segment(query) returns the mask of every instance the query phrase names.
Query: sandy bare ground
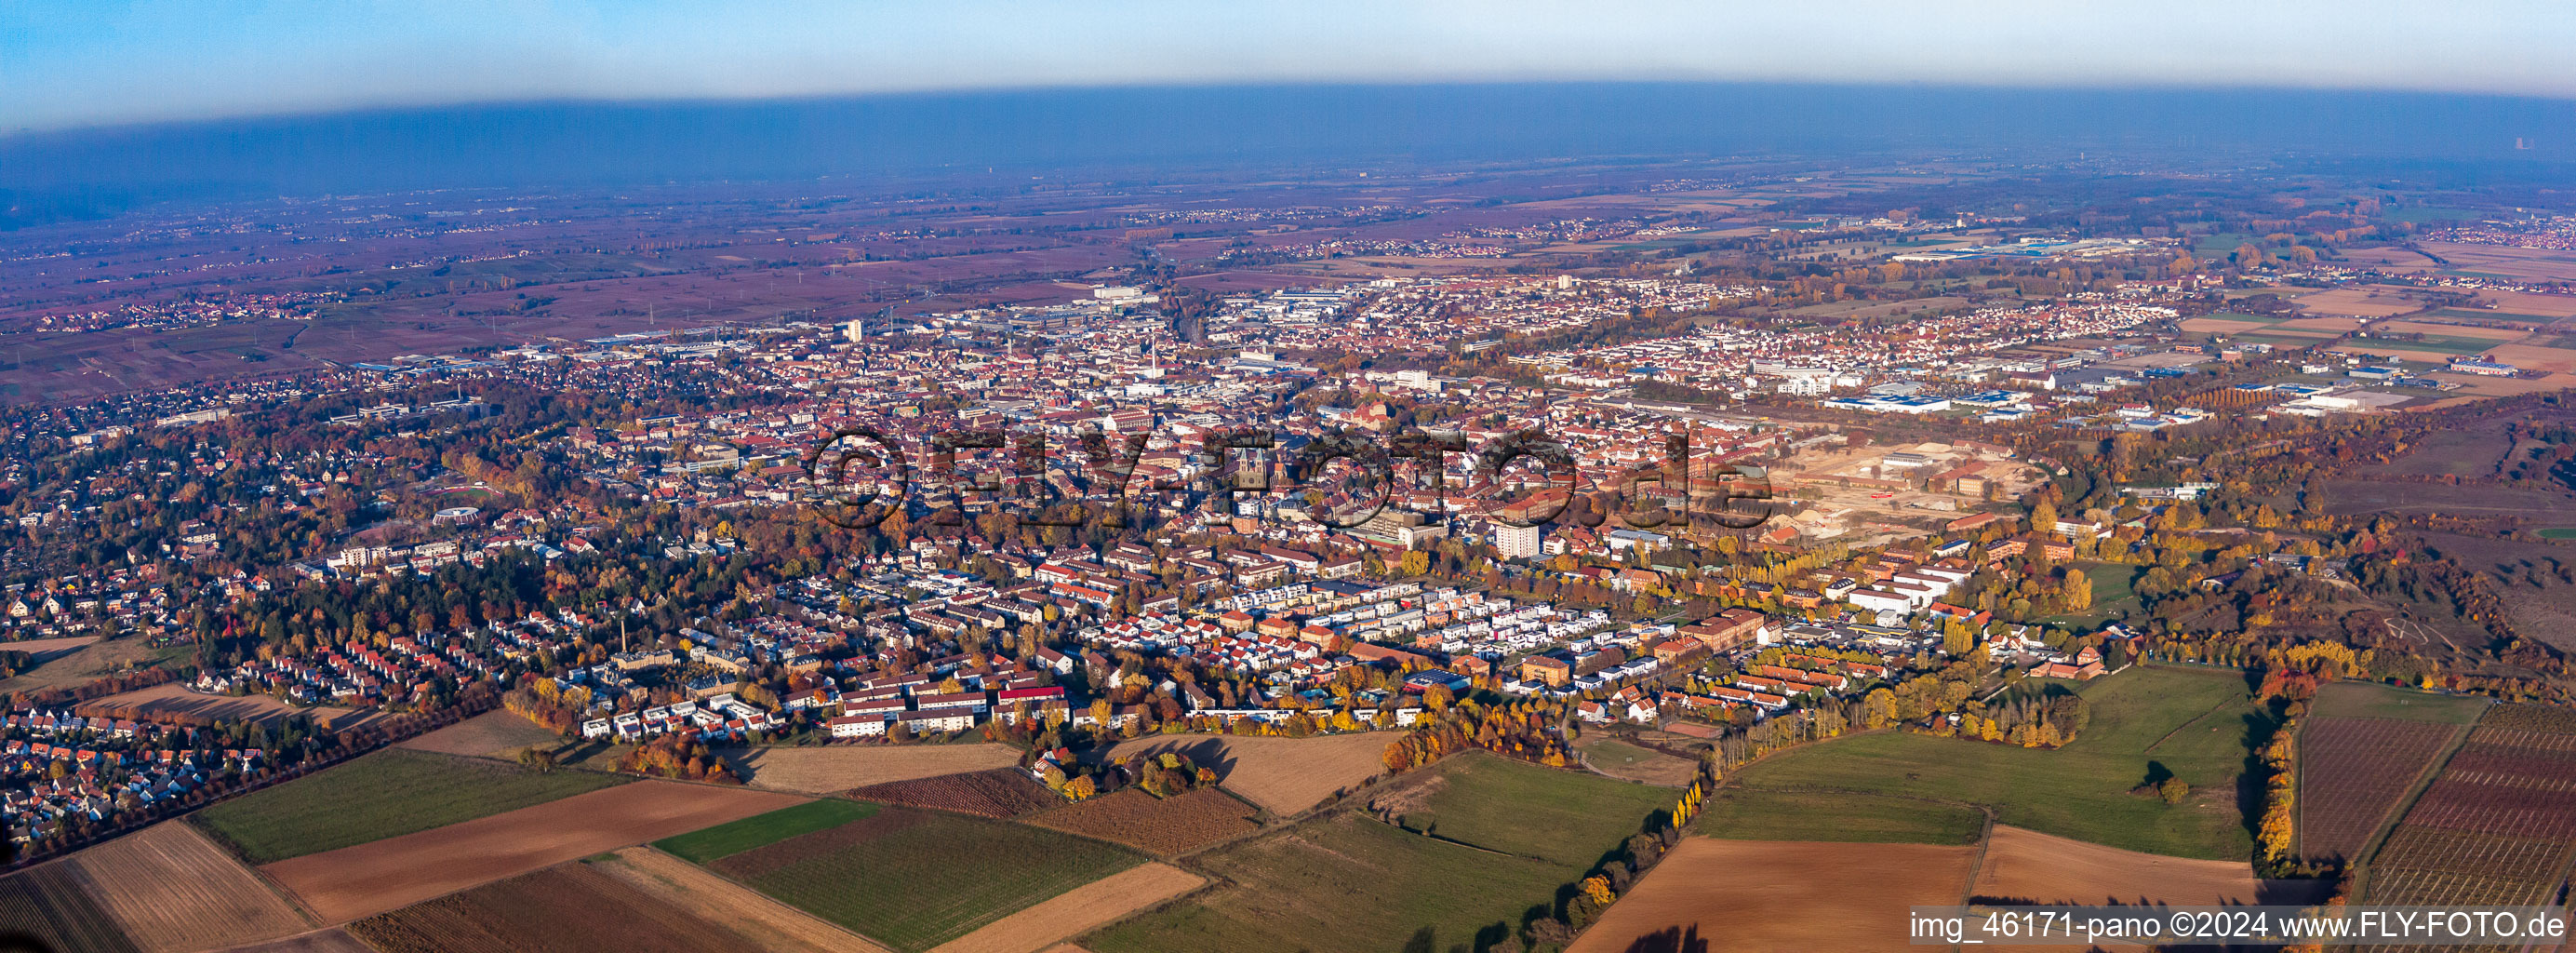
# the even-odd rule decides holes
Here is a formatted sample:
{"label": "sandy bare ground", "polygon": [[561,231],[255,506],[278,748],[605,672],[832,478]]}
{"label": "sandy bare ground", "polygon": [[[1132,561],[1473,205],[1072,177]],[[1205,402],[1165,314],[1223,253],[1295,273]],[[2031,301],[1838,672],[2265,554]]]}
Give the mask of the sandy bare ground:
{"label": "sandy bare ground", "polygon": [[373,949],[341,929],[330,928],[283,939],[229,948],[221,953],[377,953]]}
{"label": "sandy bare ground", "polygon": [[973,743],[936,745],[838,745],[822,747],[763,747],[715,749],[714,753],[742,773],[752,787],[809,794],[837,793],[862,786],[1017,765],[1021,749],[997,744]]}
{"label": "sandy bare ground", "polygon": [[593,867],[650,895],[743,936],[764,953],[889,953],[887,948],[772,899],[690,863],[646,846],[618,850],[613,859],[593,863]]}
{"label": "sandy bare ground", "polygon": [[1199,876],[1164,863],[1150,863],[1103,878],[1014,913],[934,949],[931,953],[1032,953],[1194,889],[1206,882]]}
{"label": "sandy bare ground", "polygon": [[2037,903],[2204,906],[2302,903],[2313,899],[2313,881],[2258,881],[2248,862],[2187,859],[2122,850],[1995,824],[1972,894],[1981,898],[2026,900]]}
{"label": "sandy bare ground", "polygon": [[1976,847],[1895,844],[1728,841],[1691,837],[1678,846],[1569,947],[1569,953],[1624,953],[1630,949],[1794,951],[1911,950],[1906,933],[1910,905],[1956,905],[1961,901]]}
{"label": "sandy bare ground", "polygon": [[313,928],[279,893],[228,853],[212,844],[187,822],[170,821],[80,852],[69,861],[83,876],[97,900],[139,946],[155,953],[201,950],[294,936]]}
{"label": "sandy bare ground", "polygon": [[447,727],[421,735],[401,743],[398,747],[454,755],[484,757],[507,757],[517,750],[534,745],[549,745],[563,740],[556,733],[509,711],[493,710]]}
{"label": "sandy bare ground", "polygon": [[1152,736],[1121,742],[1109,751],[1111,758],[1179,752],[1197,764],[1214,770],[1224,788],[1280,817],[1302,813],[1338,791],[1351,788],[1383,772],[1385,747],[1399,736],[1387,731],[1297,738],[1262,736],[1201,735]]}
{"label": "sandy bare ground", "polygon": [[527,873],[558,863],[730,821],[803,802],[803,798],[769,792],[643,780],[439,828],[277,862],[261,869],[300,898],[324,923],[341,924],[493,881]]}
{"label": "sandy bare ground", "polygon": [[199,693],[175,682],[105,697],[89,704],[108,707],[134,707],[150,713],[185,714],[225,721],[279,721],[300,712],[318,719],[329,719],[334,729],[348,729],[378,716],[371,714],[352,718],[355,710],[329,706],[299,708],[273,697],[264,695],[230,696]]}

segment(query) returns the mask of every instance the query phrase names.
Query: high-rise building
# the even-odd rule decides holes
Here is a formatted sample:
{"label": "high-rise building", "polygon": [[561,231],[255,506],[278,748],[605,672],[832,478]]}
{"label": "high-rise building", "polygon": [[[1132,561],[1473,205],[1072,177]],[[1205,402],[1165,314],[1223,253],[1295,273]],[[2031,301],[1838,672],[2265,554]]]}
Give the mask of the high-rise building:
{"label": "high-rise building", "polygon": [[1525,526],[1498,525],[1494,535],[1494,543],[1498,551],[1503,557],[1513,559],[1526,559],[1535,557],[1542,552],[1543,531],[1540,526],[1534,524]]}

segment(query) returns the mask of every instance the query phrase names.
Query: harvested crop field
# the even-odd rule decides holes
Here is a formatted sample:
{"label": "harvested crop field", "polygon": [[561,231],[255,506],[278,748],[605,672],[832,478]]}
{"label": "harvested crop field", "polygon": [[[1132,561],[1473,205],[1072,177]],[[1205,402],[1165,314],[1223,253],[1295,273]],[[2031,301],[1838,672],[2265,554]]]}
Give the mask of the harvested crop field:
{"label": "harvested crop field", "polygon": [[837,745],[817,747],[718,748],[713,751],[753,787],[810,794],[832,794],[872,785],[1017,765],[1022,749],[996,744],[973,743],[936,745]]}
{"label": "harvested crop field", "polygon": [[534,746],[555,744],[563,740],[558,734],[514,713],[503,710],[494,710],[453,725],[415,737],[397,746],[406,749],[475,757],[507,757],[516,750]]}
{"label": "harvested crop field", "polygon": [[137,945],[147,951],[197,950],[288,937],[313,928],[271,887],[184,821],[169,821],[78,853],[66,863],[78,870],[95,897]]}
{"label": "harvested crop field", "polygon": [[338,927],[309,932],[282,939],[228,948],[219,953],[378,953],[373,949]]}
{"label": "harvested crop field", "polygon": [[1177,752],[1218,774],[1221,786],[1279,817],[1291,816],[1306,811],[1337,792],[1356,788],[1360,783],[1383,772],[1385,748],[1395,735],[1364,732],[1299,738],[1263,736],[1163,736],[1128,740],[1109,749],[1109,758]]}
{"label": "harvested crop field", "polygon": [[581,864],[565,864],[493,883],[348,924],[347,931],[383,953],[482,953],[496,949],[535,953],[594,953],[599,950],[686,953],[747,947],[745,938]]}
{"label": "harvested crop field", "polygon": [[37,949],[92,951],[99,953],[142,953],[142,948],[128,938],[89,891],[79,870],[67,863],[47,863],[0,879],[0,924],[43,945]]}
{"label": "harvested crop field", "polygon": [[1906,920],[1909,905],[1956,905],[1964,895],[1976,848],[1955,846],[1714,840],[1694,837],[1684,840],[1568,948],[1570,953],[1624,953],[1632,949],[1695,949],[1686,943],[1694,936],[1715,950],[1909,950]]}
{"label": "harvested crop field", "polygon": [[2249,862],[2188,859],[2127,851],[1997,824],[1992,830],[1972,892],[1978,898],[1999,901],[2078,904],[2202,905],[2207,906],[2265,903],[2301,903],[2323,898],[2317,881],[2266,881],[2255,878]]}
{"label": "harvested crop field", "polygon": [[578,771],[539,772],[519,766],[401,749],[388,749],[209,807],[195,815],[194,820],[257,865],[421,831],[627,783],[628,778]]}
{"label": "harvested crop field", "polygon": [[1083,885],[1142,863],[1145,858],[1110,845],[1029,826],[965,816],[889,807],[868,818],[728,856],[709,867],[800,909],[897,949],[921,953]]}
{"label": "harvested crop field", "polygon": [[609,858],[590,862],[591,868],[624,882],[663,903],[692,912],[745,938],[762,953],[884,953],[883,947],[681,859],[648,847],[622,849]]}
{"label": "harvested crop field", "polygon": [[2320,861],[2358,858],[2371,838],[2463,730],[2460,726],[2420,721],[2313,716],[2302,730],[2298,745],[2298,846],[2301,856]]}
{"label": "harvested crop field", "polygon": [[642,781],[412,834],[282,861],[261,869],[290,890],[326,922],[336,923],[378,914],[444,894],[594,854],[782,808],[797,802],[793,796],[721,787]]}
{"label": "harvested crop field", "polygon": [[997,818],[1014,817],[1063,803],[1063,798],[1015,767],[944,775],[868,786],[849,791],[851,797],[883,803],[946,810]]}
{"label": "harvested crop field", "polygon": [[1219,789],[1203,789],[1161,799],[1132,787],[1110,795],[1044,812],[1028,819],[1029,823],[1125,845],[1160,856],[1180,855],[1258,830],[1253,808]]}
{"label": "harvested crop field", "polygon": [[1029,953],[1123,918],[1132,913],[1196,889],[1206,881],[1197,875],[1163,863],[1149,863],[1097,880],[1010,915],[934,949],[933,953]]}

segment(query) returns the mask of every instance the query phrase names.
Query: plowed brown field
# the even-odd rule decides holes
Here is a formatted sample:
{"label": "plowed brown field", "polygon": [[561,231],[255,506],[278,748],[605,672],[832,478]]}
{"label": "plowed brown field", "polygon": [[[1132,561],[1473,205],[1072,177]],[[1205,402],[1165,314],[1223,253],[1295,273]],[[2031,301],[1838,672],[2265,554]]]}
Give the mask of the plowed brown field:
{"label": "plowed brown field", "polygon": [[531,807],[366,844],[288,859],[261,868],[272,878],[291,890],[326,923],[340,923],[398,909],[430,898],[564,862],[801,803],[804,799],[784,794],[646,780],[582,794]]}
{"label": "plowed brown field", "polygon": [[2262,881],[2254,877],[2249,862],[2187,859],[2122,850],[1996,824],[1992,829],[1985,858],[1972,893],[1979,898],[2025,900],[2038,903],[2209,906],[2248,904],[2295,904],[2315,900],[2316,881]]}
{"label": "plowed brown field", "polygon": [[517,749],[538,745],[549,745],[562,740],[558,734],[509,711],[494,710],[400,743],[399,747],[455,755],[483,757],[506,757]]}
{"label": "plowed brown field", "polygon": [[313,926],[255,874],[183,821],[170,821],[83,851],[71,859],[101,904],[140,948],[156,953],[206,949],[282,938],[309,931]]}
{"label": "plowed brown field", "polygon": [[1123,918],[1129,914],[1193,890],[1205,882],[1200,876],[1162,863],[1150,863],[1097,880],[1014,913],[934,949],[931,953],[1028,953]]}
{"label": "plowed brown field", "polygon": [[622,953],[700,953],[743,948],[746,939],[683,908],[665,904],[627,884],[576,862],[501,881],[351,923],[348,931],[384,953],[482,953],[505,950],[515,953],[589,953],[606,950]]}
{"label": "plowed brown field", "polygon": [[[1957,905],[1961,900],[1977,848],[1904,844],[1728,841],[1694,837],[1685,839],[1571,946],[1568,953],[1621,953],[1634,949],[1909,951],[1907,917],[1909,905]],[[1703,948],[1689,945],[1691,937],[1707,943]]]}
{"label": "plowed brown field", "polygon": [[745,937],[763,953],[890,953],[882,946],[711,873],[705,869],[649,847],[636,847],[618,851],[612,859],[591,864],[594,868],[664,902],[685,909]]}

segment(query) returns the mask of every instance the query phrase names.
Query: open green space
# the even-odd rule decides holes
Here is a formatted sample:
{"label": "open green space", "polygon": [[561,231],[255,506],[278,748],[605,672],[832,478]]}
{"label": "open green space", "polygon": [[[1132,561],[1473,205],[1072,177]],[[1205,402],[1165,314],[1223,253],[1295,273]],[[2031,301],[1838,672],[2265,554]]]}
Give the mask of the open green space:
{"label": "open green space", "polygon": [[801,835],[837,826],[875,814],[880,808],[876,804],[825,798],[657,841],[653,847],[695,863],[703,863]]}
{"label": "open green space", "polygon": [[[1929,798],[1991,806],[2002,823],[2130,850],[2204,859],[2242,859],[2251,849],[2237,786],[2256,740],[2268,738],[2274,722],[2251,698],[2240,672],[2140,666],[2086,683],[2079,690],[2090,704],[2089,726],[2074,742],[2053,751],[1902,732],[1866,733],[1783,752],[1741,771],[1737,781],[1753,790],[1843,791]],[[2178,806],[2128,793],[2153,774],[2168,774],[2189,784],[2191,795]]]}
{"label": "open green space", "polygon": [[2460,725],[2473,724],[2489,706],[2490,700],[2483,697],[2446,695],[2366,682],[2334,682],[2321,687],[2311,705],[2309,713],[2319,716],[2384,718]]}
{"label": "open green space", "polygon": [[2547,539],[2576,539],[2576,527],[2554,527],[2539,530],[2537,535]]}
{"label": "open green space", "polygon": [[2072,566],[2086,573],[2091,583],[2092,602],[2085,611],[2048,617],[2040,621],[2063,626],[2087,628],[2101,625],[2125,611],[2133,611],[2140,607],[2134,591],[2135,581],[2143,575],[2145,567],[2127,564],[2092,562],[2076,562]]}
{"label": "open green space", "polygon": [[1714,792],[1704,803],[1694,829],[1700,834],[1721,839],[1844,842],[1909,843],[1955,845],[1973,843],[1984,829],[1983,813],[1968,807],[1902,797],[1839,792],[1762,790],[1726,788]]}
{"label": "open green space", "polygon": [[[2196,238],[2191,251],[2194,257],[2206,259],[2226,256],[2242,245],[2250,243],[2264,246],[2260,236],[2247,233],[2219,233]],[[2286,249],[2270,249],[2266,251],[2286,251]]]}
{"label": "open green space", "polygon": [[361,844],[510,811],[628,782],[629,778],[582,771],[542,772],[512,764],[396,748],[379,751],[329,769],[220,803],[193,815],[197,823],[231,845],[251,863],[260,864]]}
{"label": "open green space", "polygon": [[[909,953],[929,950],[1022,909],[1145,861],[1143,856],[1118,847],[1041,828],[979,818],[924,812],[909,823],[851,843],[822,843],[812,855],[744,879],[751,886],[789,904]],[[806,837],[833,838],[836,832],[827,829]]]}
{"label": "open green space", "polygon": [[[1233,882],[1224,888],[1115,924],[1080,941],[1095,953],[1202,953],[1221,950],[1302,950],[1311,953],[1377,953],[1398,948],[1443,950],[1519,932],[1524,922],[1554,903],[1556,889],[1579,878],[1589,868],[1493,853],[1405,831],[1356,812],[1341,811],[1197,858],[1197,864]],[[1428,936],[1428,946],[1411,941]]]}
{"label": "open green space", "polygon": [[2488,213],[2466,208],[2430,205],[2409,205],[2389,208],[2382,215],[2391,221],[2422,223],[2438,221],[2477,221],[2486,217]]}
{"label": "open green space", "polygon": [[1670,788],[1633,784],[1480,754],[1451,759],[1428,795],[1402,813],[1403,826],[1500,852],[1589,867],[1629,836],[1642,830],[1650,815],[1671,810],[1680,793]]}
{"label": "open green space", "polygon": [[1177,953],[1216,950],[1307,950],[1313,953],[1373,953],[1395,948],[1472,949],[1519,930],[1529,918],[1551,912],[1559,888],[1577,880],[1642,828],[1648,812],[1670,807],[1678,792],[1469,753],[1443,761],[1432,778],[1407,778],[1420,787],[1381,794],[1402,821],[1402,828],[1356,809],[1334,812],[1196,857],[1193,863],[1229,881],[1226,886],[1100,930],[1081,942],[1096,953]]}

